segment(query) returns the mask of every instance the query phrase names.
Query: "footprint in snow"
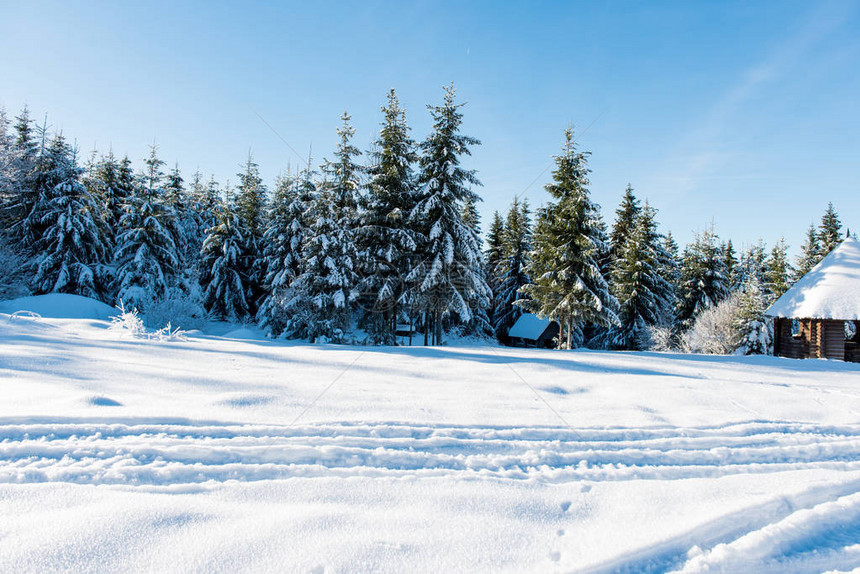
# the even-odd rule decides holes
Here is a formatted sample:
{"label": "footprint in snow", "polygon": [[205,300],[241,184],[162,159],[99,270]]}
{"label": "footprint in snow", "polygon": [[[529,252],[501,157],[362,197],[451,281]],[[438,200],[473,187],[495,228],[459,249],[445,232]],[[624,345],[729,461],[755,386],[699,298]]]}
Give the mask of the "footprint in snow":
{"label": "footprint in snow", "polygon": [[569,501],[565,501],[560,504],[560,506],[563,512],[567,512],[571,506],[571,502]]}
{"label": "footprint in snow", "polygon": [[564,536],[566,533],[567,532],[563,529],[559,529],[557,532],[557,536],[560,537]]}
{"label": "footprint in snow", "polygon": [[588,492],[593,488],[589,485],[582,485],[580,490],[584,493]]}
{"label": "footprint in snow", "polygon": [[309,574],[324,574],[325,572],[325,567],[322,565],[317,565],[309,571]]}
{"label": "footprint in snow", "polygon": [[550,559],[555,562],[559,562],[561,557],[561,553],[558,551],[554,551],[549,554]]}

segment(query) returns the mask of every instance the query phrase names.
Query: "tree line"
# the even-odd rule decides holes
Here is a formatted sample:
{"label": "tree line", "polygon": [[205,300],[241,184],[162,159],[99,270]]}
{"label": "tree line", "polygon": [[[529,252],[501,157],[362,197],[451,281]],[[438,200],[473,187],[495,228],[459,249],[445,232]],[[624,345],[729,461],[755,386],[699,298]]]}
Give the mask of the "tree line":
{"label": "tree line", "polygon": [[[496,337],[505,342],[508,330],[524,311],[555,319],[561,325],[560,346],[637,349],[678,346],[703,312],[743,292],[742,331],[752,329],[767,304],[828,253],[841,237],[841,223],[831,204],[818,227],[811,227],[794,270],[787,260],[787,245],[781,239],[768,253],[762,241],[737,256],[730,241],[721,242],[712,228],[701,233],[680,253],[671,235],[659,232],[656,208],[638,199],[629,185],[609,229],[589,194],[588,152],[579,151],[569,128],[546,190],[552,199],[532,216],[528,203],[515,198],[505,217],[495,212],[483,246],[475,188],[481,185],[476,173],[460,163],[480,141],[461,132],[463,116],[453,86],[447,86],[440,105],[427,106],[433,122],[429,136],[416,143],[394,89],[389,91],[377,137],[366,154],[355,147],[350,115],[343,113],[336,148],[317,168],[311,162],[279,176],[270,191],[250,153],[233,187],[195,173],[187,182],[177,165],[168,170],[154,145],[138,170],[127,157],[94,153],[84,161],[62,133],[53,133],[33,121],[26,106],[13,120],[0,112],[0,296],[69,292],[138,309],[150,317],[181,314],[260,324],[271,336],[323,341],[395,344],[399,335],[423,337],[423,344],[440,344],[446,332]],[[759,335],[744,333],[747,343]]]}

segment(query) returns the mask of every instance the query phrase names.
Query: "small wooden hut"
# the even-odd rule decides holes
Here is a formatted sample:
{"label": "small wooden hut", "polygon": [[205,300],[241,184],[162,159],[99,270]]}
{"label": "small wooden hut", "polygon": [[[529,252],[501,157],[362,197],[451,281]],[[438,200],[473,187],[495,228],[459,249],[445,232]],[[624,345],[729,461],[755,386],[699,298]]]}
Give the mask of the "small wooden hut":
{"label": "small wooden hut", "polygon": [[509,330],[508,335],[508,339],[511,346],[528,346],[546,348],[551,348],[555,346],[555,339],[559,333],[559,326],[557,322],[546,319],[541,319],[536,315],[529,313],[523,313]]}
{"label": "small wooden hut", "polygon": [[800,279],[764,313],[774,321],[774,355],[792,358],[823,358],[856,362],[860,362],[860,241],[849,236],[815,267]]}

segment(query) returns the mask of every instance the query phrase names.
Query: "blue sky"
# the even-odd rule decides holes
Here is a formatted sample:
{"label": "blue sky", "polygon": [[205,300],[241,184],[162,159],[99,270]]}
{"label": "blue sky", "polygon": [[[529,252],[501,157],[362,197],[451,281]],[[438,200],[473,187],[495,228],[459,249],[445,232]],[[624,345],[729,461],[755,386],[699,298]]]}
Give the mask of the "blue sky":
{"label": "blue sky", "polygon": [[627,182],[659,209],[660,224],[682,243],[713,221],[719,234],[741,246],[761,237],[770,245],[782,234],[796,251],[806,227],[833,201],[844,223],[860,232],[860,2],[458,2],[253,3],[161,2],[4,2],[0,3],[5,22],[0,41],[0,103],[14,116],[26,102],[37,116],[76,139],[82,151],[112,149],[139,162],[155,140],[166,162],[178,161],[187,178],[195,170],[233,181],[250,148],[268,183],[298,158],[265,123],[304,156],[312,145],[315,164],[331,153],[341,112],[349,110],[357,130],[356,145],[366,150],[375,135],[388,88],[397,89],[416,139],[423,139],[431,126],[425,105],[441,101],[442,86],[453,81],[465,106],[464,131],[484,142],[464,164],[479,171],[485,227],[494,209],[504,210],[514,196],[527,197],[535,208],[545,201],[551,156],[559,149],[568,123],[577,129],[581,148],[591,152],[592,192],[610,223]]}

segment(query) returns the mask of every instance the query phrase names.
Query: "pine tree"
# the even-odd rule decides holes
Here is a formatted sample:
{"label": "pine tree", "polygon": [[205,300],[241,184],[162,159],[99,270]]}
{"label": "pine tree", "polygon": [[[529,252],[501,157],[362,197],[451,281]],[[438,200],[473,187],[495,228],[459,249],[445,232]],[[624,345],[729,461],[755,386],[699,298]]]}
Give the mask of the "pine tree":
{"label": "pine tree", "polygon": [[730,238],[724,245],[723,249],[724,255],[726,276],[729,287],[733,290],[739,286],[739,275],[738,262],[732,242]]}
{"label": "pine tree", "polygon": [[616,218],[610,236],[610,268],[621,256],[621,252],[628,239],[632,234],[638,218],[641,212],[641,208],[638,201],[634,195],[632,185],[628,183],[621,203],[619,207],[616,211]]}
{"label": "pine tree", "polygon": [[801,247],[801,251],[796,260],[795,268],[794,281],[796,281],[811,270],[821,259],[820,255],[821,249],[815,225],[811,224],[807,231],[805,240]]}
{"label": "pine tree", "polygon": [[238,215],[234,206],[225,202],[217,216],[218,220],[216,225],[207,230],[207,234],[202,246],[199,278],[203,293],[203,303],[206,310],[221,319],[233,322],[245,321],[249,314],[249,307],[246,297],[247,290],[243,282],[242,272],[243,268],[242,259],[247,241],[243,221]]}
{"label": "pine tree", "polygon": [[784,238],[780,238],[776,245],[772,248],[767,263],[765,290],[767,296],[766,303],[770,303],[786,292],[791,285],[791,278],[794,271],[788,262],[788,247]]}
{"label": "pine tree", "polygon": [[71,293],[104,300],[110,280],[104,213],[101,204],[91,195],[82,182],[83,170],[76,164],[75,153],[60,134],[53,138],[46,153],[51,157],[47,162],[53,167],[49,178],[56,182],[46,197],[46,206],[39,223],[43,230],[36,243],[37,256],[34,261],[35,271],[33,283],[35,293]]}
{"label": "pine tree", "polygon": [[835,208],[831,202],[822,218],[819,226],[818,235],[820,246],[820,257],[819,261],[831,252],[843,239],[842,226]]}
{"label": "pine tree", "polygon": [[469,185],[481,185],[474,172],[460,167],[460,156],[471,154],[469,146],[481,144],[477,139],[459,133],[462,121],[461,104],[455,104],[455,91],[452,85],[446,88],[442,106],[428,106],[434,121],[433,131],[421,145],[419,201],[410,215],[410,221],[417,226],[424,238],[421,247],[421,259],[408,275],[407,280],[416,286],[417,305],[425,314],[425,344],[428,332],[432,332],[433,344],[441,344],[442,322],[447,318],[468,324],[475,318],[477,309],[487,309],[491,294],[483,274],[483,258],[480,239],[473,228],[463,218],[463,208],[470,202],[480,201],[479,196],[470,189]]}
{"label": "pine tree", "polygon": [[415,180],[413,166],[417,159],[414,141],[410,138],[404,110],[400,106],[395,91],[390,90],[387,105],[382,108],[384,116],[379,134],[370,154],[371,164],[367,170],[369,181],[356,240],[361,254],[358,285],[359,303],[364,310],[361,323],[375,343],[394,344],[396,325],[403,314],[401,310],[412,303],[405,280],[415,260],[417,235],[408,218],[416,203]]}
{"label": "pine tree", "polygon": [[504,222],[498,211],[495,211],[488,231],[484,256],[486,264],[486,271],[487,283],[492,293],[490,312],[494,325],[496,315],[499,308],[499,286],[501,281],[499,264],[503,256],[503,246]]}
{"label": "pine tree", "polygon": [[44,124],[41,128],[34,128],[26,105],[20,115],[16,117],[15,130],[16,131],[13,162],[13,171],[16,184],[10,191],[10,197],[3,209],[8,228],[20,252],[28,256],[33,255],[38,240],[44,231],[44,227],[41,223],[47,208],[47,202],[54,187],[58,182],[54,176],[54,156],[46,151],[45,141],[48,135]]}
{"label": "pine tree", "polygon": [[170,287],[175,286],[181,263],[177,244],[178,226],[174,210],[164,203],[164,191],[161,186],[164,173],[160,170],[163,163],[157,156],[157,146],[153,145],[137,184],[134,195],[126,206],[125,211],[120,220],[116,251],[114,259],[117,265],[117,297],[128,306],[137,307],[143,310],[152,302],[162,298]]}
{"label": "pine tree", "polygon": [[304,226],[306,214],[311,207],[300,196],[300,179],[288,173],[279,177],[276,183],[274,194],[270,203],[266,230],[264,234],[265,295],[258,311],[257,317],[260,327],[267,330],[274,337],[280,337],[286,328],[288,317],[286,305],[291,298],[291,286],[299,272],[302,256],[301,251],[307,231]]}
{"label": "pine tree", "polygon": [[340,138],[335,154],[336,161],[324,161],[323,168],[325,179],[314,194],[310,208],[311,217],[309,233],[302,247],[303,268],[293,284],[295,294],[293,300],[287,303],[287,308],[295,310],[297,316],[290,328],[296,335],[307,337],[312,341],[342,341],[349,326],[356,275],[355,268],[357,256],[355,245],[355,229],[357,218],[357,194],[360,184],[361,169],[353,160],[360,152],[350,143],[354,133],[348,113],[341,115],[343,126],[337,130]]}
{"label": "pine tree", "polygon": [[523,297],[518,291],[530,282],[526,271],[530,265],[530,253],[532,249],[532,234],[529,208],[526,200],[520,203],[515,196],[506,218],[502,233],[499,259],[494,268],[497,276],[496,304],[493,315],[493,329],[499,339],[505,341],[510,328],[522,314],[522,307],[514,304]]}
{"label": "pine tree", "polygon": [[767,249],[764,241],[760,238],[756,242],[745,249],[741,256],[737,271],[737,284],[739,289],[751,279],[759,286],[764,286],[766,283],[766,278],[769,273],[767,253]]}
{"label": "pine tree", "polygon": [[583,342],[583,325],[591,324],[607,327],[617,323],[615,311],[617,303],[600,268],[600,259],[608,250],[604,241],[598,206],[589,198],[588,181],[587,153],[576,151],[572,129],[567,129],[562,153],[555,158],[556,168],[553,172],[553,182],[545,187],[555,200],[539,211],[534,236],[534,248],[528,274],[533,281],[521,289],[526,297],[517,302],[526,309],[559,322],[562,329],[560,336],[564,349]]}
{"label": "pine tree", "polygon": [[689,244],[684,251],[680,273],[680,285],[676,316],[681,328],[685,329],[690,327],[699,313],[717,304],[729,294],[729,287],[727,283],[725,261],[723,254],[718,244],[718,238],[712,227],[695,236],[693,243]]}
{"label": "pine tree", "polygon": [[656,211],[647,203],[635,217],[632,228],[623,243],[619,247],[619,258],[613,267],[612,280],[612,291],[618,302],[619,308],[618,314],[619,324],[612,331],[612,341],[614,346],[624,349],[639,349],[647,328],[668,325],[672,318],[672,310],[675,300],[673,287],[666,278],[664,268],[671,257],[664,250],[662,243],[663,237],[657,232]]}
{"label": "pine tree", "polygon": [[740,344],[735,353],[744,355],[761,354],[768,354],[771,344],[772,337],[764,313],[766,309],[768,299],[757,277],[753,275],[748,277],[741,289],[733,323],[734,327],[738,334]]}
{"label": "pine tree", "polygon": [[267,191],[259,174],[259,168],[249,153],[243,172],[238,174],[239,180],[235,202],[236,213],[241,221],[244,232],[243,236],[245,241],[240,258],[242,282],[246,290],[246,300],[251,314],[255,315],[264,293],[265,271],[262,250],[262,240],[266,225],[265,218]]}

